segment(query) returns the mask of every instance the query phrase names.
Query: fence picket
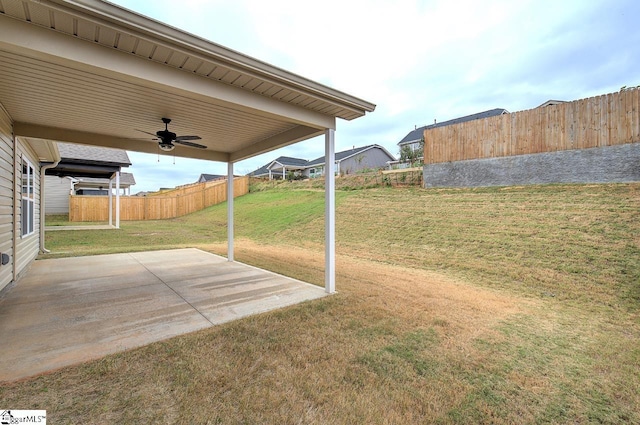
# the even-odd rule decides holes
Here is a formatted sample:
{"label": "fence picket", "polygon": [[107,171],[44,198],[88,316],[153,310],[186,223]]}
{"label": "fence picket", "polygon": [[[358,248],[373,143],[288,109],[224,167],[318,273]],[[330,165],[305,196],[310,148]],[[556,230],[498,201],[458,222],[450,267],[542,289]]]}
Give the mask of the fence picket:
{"label": "fence picket", "polygon": [[[210,206],[226,201],[227,185],[227,180],[223,181],[199,183],[169,191],[165,191],[161,194],[144,197],[126,196],[120,198],[120,221],[143,220],[155,220],[173,218],[192,213]],[[74,222],[92,221],[99,222],[109,221],[108,196],[85,196],[75,195],[70,197],[69,221]],[[248,193],[249,180],[247,176],[234,178],[234,196],[240,196]],[[115,202],[113,202],[112,209],[115,218]]]}
{"label": "fence picket", "polygon": [[424,148],[426,164],[463,160],[537,153],[615,145],[640,142],[640,88],[634,88],[615,93],[529,110],[425,130],[424,135],[425,144]]}

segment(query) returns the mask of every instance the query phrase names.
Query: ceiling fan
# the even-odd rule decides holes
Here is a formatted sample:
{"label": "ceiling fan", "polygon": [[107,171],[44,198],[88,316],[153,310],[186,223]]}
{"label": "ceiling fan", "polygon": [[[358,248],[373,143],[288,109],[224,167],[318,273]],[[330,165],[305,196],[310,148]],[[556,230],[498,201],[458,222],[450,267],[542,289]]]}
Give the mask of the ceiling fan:
{"label": "ceiling fan", "polygon": [[190,142],[190,140],[199,140],[202,138],[194,135],[188,136],[178,136],[174,133],[168,130],[168,125],[172,120],[168,118],[162,118],[162,120],[165,125],[165,129],[157,131],[156,134],[141,130],[137,130],[158,138],[159,148],[164,151],[172,151],[175,147],[174,143],[194,148],[202,149],[206,149],[206,146],[196,143]]}

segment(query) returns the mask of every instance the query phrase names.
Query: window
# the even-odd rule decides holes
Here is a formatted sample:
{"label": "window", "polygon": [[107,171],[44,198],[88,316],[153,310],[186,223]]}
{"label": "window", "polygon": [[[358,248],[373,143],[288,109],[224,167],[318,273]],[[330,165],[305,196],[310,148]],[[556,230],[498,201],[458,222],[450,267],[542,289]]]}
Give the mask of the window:
{"label": "window", "polygon": [[22,192],[21,215],[21,235],[26,236],[34,233],[35,212],[34,169],[30,162],[27,159],[23,158],[22,169]]}
{"label": "window", "polygon": [[316,168],[311,168],[309,171],[309,176],[312,178],[319,177],[323,175],[323,167],[314,167]]}

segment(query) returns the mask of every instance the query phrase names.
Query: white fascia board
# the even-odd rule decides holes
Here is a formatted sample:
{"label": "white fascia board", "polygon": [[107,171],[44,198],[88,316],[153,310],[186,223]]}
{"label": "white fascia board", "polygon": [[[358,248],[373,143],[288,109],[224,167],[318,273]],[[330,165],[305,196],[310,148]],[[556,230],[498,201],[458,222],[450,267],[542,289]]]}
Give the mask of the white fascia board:
{"label": "white fascia board", "polygon": [[267,169],[273,169],[273,166],[277,164],[281,167],[277,167],[275,168],[280,168],[284,166],[284,165],[279,162],[274,160],[267,166]]}

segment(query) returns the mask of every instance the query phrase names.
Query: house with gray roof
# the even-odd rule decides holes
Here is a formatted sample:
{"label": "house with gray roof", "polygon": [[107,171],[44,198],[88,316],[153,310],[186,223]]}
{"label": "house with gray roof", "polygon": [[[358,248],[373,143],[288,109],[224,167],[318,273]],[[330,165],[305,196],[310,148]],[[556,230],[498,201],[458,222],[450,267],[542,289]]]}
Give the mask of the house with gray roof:
{"label": "house with gray roof", "polygon": [[126,151],[121,149],[106,148],[95,146],[58,142],[57,144],[61,159],[59,163],[53,168],[47,170],[46,174],[62,177],[66,176],[79,177],[110,178],[123,167],[127,167],[131,165],[130,160]]}
{"label": "house with gray roof", "polygon": [[[357,147],[343,151],[335,153],[335,170],[338,175],[351,174],[367,169],[375,169],[384,168],[389,161],[395,161],[395,157],[380,145],[375,144],[356,148]],[[305,172],[306,176],[312,178],[324,175],[325,161],[325,156],[320,157],[308,162]]]}
{"label": "house with gray roof", "polygon": [[538,108],[542,108],[543,107],[559,105],[564,103],[568,103],[566,101],[550,99],[551,100],[548,100],[542,104],[538,106]]}
{"label": "house with gray roof", "polygon": [[119,181],[121,194],[130,195],[130,188],[136,183],[133,174],[121,172],[122,168],[130,166],[131,162],[126,151],[120,149],[106,148],[94,146],[58,142],[57,146],[61,159],[55,167],[46,170],[45,183],[45,214],[69,214],[69,196],[76,195],[94,195],[108,196],[110,183],[114,187],[113,180],[117,172],[121,173]]}
{"label": "house with gray roof", "polygon": [[452,125],[475,120],[501,115],[510,113],[505,109],[499,108],[489,110],[485,111],[433,124],[420,127],[416,127],[413,131],[409,132],[398,144],[400,151],[402,151],[403,147],[408,146],[412,151],[419,150],[423,136],[425,130]]}
{"label": "house with gray roof", "polygon": [[248,174],[249,176],[273,179],[285,179],[290,171],[291,172],[301,175],[307,167],[308,161],[304,159],[289,157],[285,156],[281,156]]}
{"label": "house with gray roof", "polygon": [[222,180],[226,180],[227,179],[227,175],[207,174],[203,173],[203,175],[202,173],[197,181],[197,183],[202,183],[206,182]]}
{"label": "house with gray roof", "polygon": [[[335,169],[337,174],[352,174],[365,169],[373,169],[384,168],[388,161],[394,161],[395,157],[382,146],[376,144],[350,149],[335,153]],[[311,178],[319,177],[324,175],[325,163],[325,157],[322,156],[311,161],[302,159],[282,156],[248,174],[253,177],[260,177],[272,179],[286,179],[289,172],[293,172],[296,176]]]}

